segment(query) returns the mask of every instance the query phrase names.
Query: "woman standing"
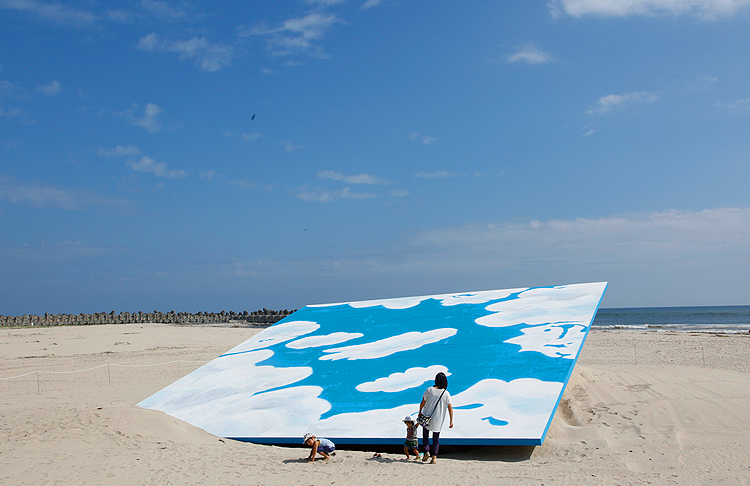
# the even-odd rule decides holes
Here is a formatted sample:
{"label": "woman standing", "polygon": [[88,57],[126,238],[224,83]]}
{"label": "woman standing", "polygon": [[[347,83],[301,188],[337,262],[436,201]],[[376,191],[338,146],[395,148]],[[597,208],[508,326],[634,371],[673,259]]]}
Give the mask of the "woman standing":
{"label": "woman standing", "polygon": [[[435,378],[435,385],[429,388],[425,391],[419,408],[419,412],[431,417],[429,424],[423,427],[423,442],[424,452],[423,461],[427,461],[429,450],[430,463],[434,464],[438,455],[439,443],[439,436],[445,417],[445,413],[447,409],[450,419],[449,429],[453,427],[453,409],[450,399],[450,395],[447,391],[448,384],[446,375],[440,371]],[[433,442],[431,446],[429,443],[429,432],[433,431]]]}

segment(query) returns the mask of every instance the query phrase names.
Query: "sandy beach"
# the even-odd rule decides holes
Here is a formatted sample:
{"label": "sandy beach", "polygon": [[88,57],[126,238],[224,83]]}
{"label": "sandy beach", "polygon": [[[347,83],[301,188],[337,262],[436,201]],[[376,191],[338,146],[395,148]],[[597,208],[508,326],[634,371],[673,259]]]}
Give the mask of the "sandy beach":
{"label": "sandy beach", "polygon": [[257,445],[221,439],[162,413],[138,408],[135,404],[261,330],[248,327],[124,324],[120,325],[0,328],[0,485],[85,484],[118,485],[161,484],[308,484],[524,484],[545,485],[586,484],[709,484],[750,485],[750,335],[727,335],[617,331],[591,331],[542,447],[488,447],[442,453],[436,465],[402,461],[402,454],[386,453],[375,459],[371,451],[341,450],[329,461],[305,462],[306,449]]}

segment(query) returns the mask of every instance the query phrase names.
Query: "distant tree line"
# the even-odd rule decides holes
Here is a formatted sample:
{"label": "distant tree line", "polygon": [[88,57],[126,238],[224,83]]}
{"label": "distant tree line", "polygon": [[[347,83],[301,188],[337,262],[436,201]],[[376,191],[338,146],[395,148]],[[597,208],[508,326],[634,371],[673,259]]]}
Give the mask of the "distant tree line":
{"label": "distant tree line", "polygon": [[193,324],[236,323],[248,323],[253,325],[268,326],[292,314],[295,310],[269,310],[264,308],[253,312],[244,311],[240,313],[222,311],[218,313],[208,312],[189,313],[172,311],[165,313],[157,311],[146,313],[140,311],[132,313],[128,312],[115,313],[114,311],[89,314],[56,314],[9,316],[0,315],[0,326],[46,326],[144,323]]}

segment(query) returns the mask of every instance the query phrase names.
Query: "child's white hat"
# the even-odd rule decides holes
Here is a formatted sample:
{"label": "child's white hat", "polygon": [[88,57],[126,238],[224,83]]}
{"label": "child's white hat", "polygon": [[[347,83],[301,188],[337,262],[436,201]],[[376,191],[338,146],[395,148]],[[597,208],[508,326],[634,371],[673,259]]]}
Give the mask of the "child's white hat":
{"label": "child's white hat", "polygon": [[308,439],[315,437],[314,434],[308,432],[308,433],[305,434],[303,438],[303,443],[306,443]]}
{"label": "child's white hat", "polygon": [[410,415],[407,415],[403,420],[403,422],[414,422],[414,421]]}

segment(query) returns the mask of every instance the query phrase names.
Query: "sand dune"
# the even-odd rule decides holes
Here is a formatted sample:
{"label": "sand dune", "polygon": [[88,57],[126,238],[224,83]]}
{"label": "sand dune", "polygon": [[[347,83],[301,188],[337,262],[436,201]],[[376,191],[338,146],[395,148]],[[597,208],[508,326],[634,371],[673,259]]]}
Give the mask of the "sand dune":
{"label": "sand dune", "polygon": [[[442,454],[436,465],[402,461],[399,454],[387,453],[375,459],[369,451],[341,450],[332,461],[304,462],[307,450],[249,444],[220,439],[160,412],[136,408],[134,404],[259,331],[252,328],[137,324],[15,329],[0,330],[0,485],[78,484],[244,484],[536,484],[750,484],[750,335],[725,336],[592,331],[542,447],[488,447]],[[82,370],[75,373],[43,373]]]}

